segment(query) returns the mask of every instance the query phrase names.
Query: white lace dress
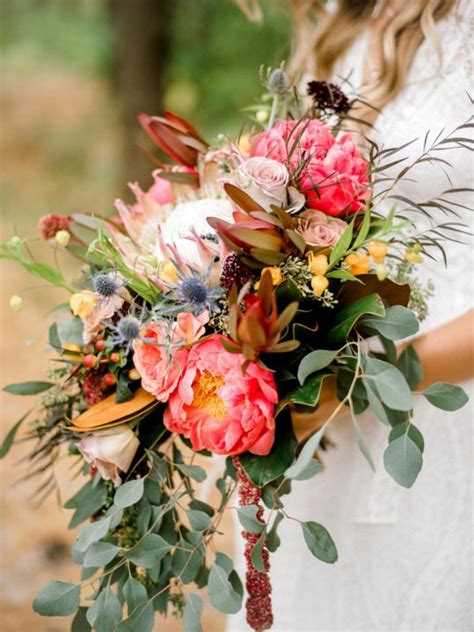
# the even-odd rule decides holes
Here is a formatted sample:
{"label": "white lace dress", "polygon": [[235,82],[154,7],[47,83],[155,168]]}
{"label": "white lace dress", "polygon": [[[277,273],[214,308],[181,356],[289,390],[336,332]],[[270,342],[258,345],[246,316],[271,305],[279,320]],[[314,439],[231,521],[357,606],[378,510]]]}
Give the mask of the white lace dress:
{"label": "white lace dress", "polygon": [[[472,488],[471,471],[472,433],[472,403],[456,413],[440,412],[421,399],[416,402],[414,422],[423,432],[425,440],[424,466],[413,488],[407,490],[397,485],[384,470],[382,457],[387,441],[387,429],[369,414],[361,422],[378,470],[373,474],[357,446],[350,420],[338,421],[327,433],[336,446],[323,454],[325,470],[312,480],[294,483],[292,496],[284,498],[286,511],[301,520],[316,520],[328,528],[338,546],[339,560],[333,565],[323,564],[311,556],[306,547],[298,523],[286,519],[280,526],[281,547],[271,558],[275,621],[273,629],[278,632],[354,631],[373,632],[455,632],[472,630],[471,559]],[[403,92],[386,108],[377,122],[377,141],[388,147],[399,145],[412,138],[420,138],[406,151],[413,159],[419,154],[426,131],[451,130],[468,118],[472,111],[466,92],[474,95],[469,56],[469,22],[473,12],[466,1],[462,7],[461,20],[452,14],[437,25],[444,52],[443,72],[435,77],[436,55],[432,44],[427,40],[418,51]],[[430,302],[430,316],[423,324],[423,331],[435,328],[466,312],[473,305],[472,252],[470,245],[451,244],[447,246],[449,267],[426,260],[423,266],[424,275],[436,283],[436,295]],[[415,174],[416,183],[403,183],[397,191],[419,201],[432,198],[450,186],[441,172],[428,165],[420,165]],[[442,155],[453,163],[452,177],[456,188],[472,187],[473,166],[468,151]],[[348,57],[343,74],[353,67],[352,83],[357,84],[367,45],[367,36],[363,36],[355,44]],[[245,632],[248,628],[244,611],[229,619],[229,632]],[[470,215],[460,209],[464,221],[472,226]],[[242,560],[242,543],[238,539],[236,555]],[[457,198],[464,204],[469,204],[469,196],[464,193]],[[472,382],[464,385],[473,399]]]}

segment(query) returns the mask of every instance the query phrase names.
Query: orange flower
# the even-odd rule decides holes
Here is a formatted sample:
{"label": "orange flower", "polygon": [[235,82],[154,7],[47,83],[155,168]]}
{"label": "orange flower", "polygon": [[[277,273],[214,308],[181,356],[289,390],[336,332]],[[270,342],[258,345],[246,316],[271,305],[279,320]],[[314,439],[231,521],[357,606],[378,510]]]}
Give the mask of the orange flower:
{"label": "orange flower", "polygon": [[367,254],[363,252],[356,252],[348,255],[344,260],[345,264],[349,267],[349,271],[354,275],[358,275],[367,274],[370,268],[370,260]]}
{"label": "orange flower", "polygon": [[387,255],[388,250],[388,246],[386,243],[379,241],[372,241],[368,247],[368,251],[370,255],[375,263],[382,263]]}

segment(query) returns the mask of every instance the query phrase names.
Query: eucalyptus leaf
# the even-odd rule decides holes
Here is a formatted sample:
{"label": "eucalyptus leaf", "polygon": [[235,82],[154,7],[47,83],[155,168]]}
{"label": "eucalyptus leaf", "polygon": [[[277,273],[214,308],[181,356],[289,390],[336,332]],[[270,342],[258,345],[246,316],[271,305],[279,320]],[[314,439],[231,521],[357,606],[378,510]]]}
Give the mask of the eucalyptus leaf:
{"label": "eucalyptus leaf", "polygon": [[264,546],[267,536],[266,530],[263,530],[258,540],[255,544],[252,549],[251,556],[251,562],[253,567],[258,571],[262,573],[265,572],[265,567],[263,557],[263,550]]}
{"label": "eucalyptus leaf", "polygon": [[97,598],[87,611],[87,620],[94,629],[95,632],[112,632],[122,619],[122,607],[115,593],[109,588],[104,588],[99,594]]}
{"label": "eucalyptus leaf", "polygon": [[302,523],[302,528],[305,541],[309,549],[314,556],[325,563],[335,563],[338,558],[337,550],[335,544],[326,528],[322,525],[311,521],[309,522]]}
{"label": "eucalyptus leaf", "polygon": [[151,601],[139,604],[128,617],[120,623],[116,629],[117,632],[152,632],[154,627],[154,610]]}
{"label": "eucalyptus leaf", "polygon": [[79,607],[75,615],[71,624],[71,632],[91,632],[92,629],[86,617],[87,607]]}
{"label": "eucalyptus leaf", "polygon": [[94,542],[87,550],[84,557],[83,563],[85,567],[99,567],[107,564],[112,561],[120,550],[120,548],[112,543],[104,542]]}
{"label": "eucalyptus leaf", "polygon": [[374,389],[379,396],[382,402],[389,408],[399,411],[410,411],[413,407],[413,402],[410,389],[402,373],[395,367],[387,362],[371,357],[366,357],[364,365],[365,376],[364,381],[370,380]]}
{"label": "eucalyptus leaf", "polygon": [[404,487],[409,488],[413,485],[422,467],[423,461],[422,453],[418,445],[412,439],[408,433],[404,433],[403,435],[390,442],[384,453],[384,462],[385,468],[392,478],[398,483]]}
{"label": "eucalyptus leaf", "polygon": [[199,531],[203,531],[207,529],[210,525],[211,520],[209,515],[203,511],[190,509],[187,513],[192,529]]}
{"label": "eucalyptus leaf", "polygon": [[190,593],[187,598],[183,614],[183,620],[184,632],[203,632],[203,629],[201,625],[201,619],[203,608],[203,603],[201,598],[196,594]]}
{"label": "eucalyptus leaf", "polygon": [[33,610],[43,616],[67,616],[73,613],[79,608],[80,600],[80,586],[77,584],[68,583],[60,581],[49,581],[45,586],[38,591],[33,603]]}
{"label": "eucalyptus leaf", "polygon": [[375,318],[363,318],[360,324],[373,330],[390,340],[399,340],[413,335],[417,333],[419,329],[419,323],[414,313],[409,309],[400,305],[395,305],[387,308],[383,317]]}
{"label": "eucalyptus leaf", "polygon": [[369,294],[342,308],[335,316],[333,321],[333,325],[329,332],[328,337],[329,343],[334,346],[340,346],[346,341],[349,334],[362,316],[369,314],[376,316],[384,316],[385,310],[381,298],[376,294]]}
{"label": "eucalyptus leaf", "polygon": [[218,610],[227,614],[235,614],[240,610],[242,603],[242,594],[237,591],[231,580],[231,575],[233,570],[231,561],[225,556],[220,554],[216,557],[216,561],[211,568],[209,575],[208,590],[209,600],[212,606]]}
{"label": "eucalyptus leaf", "polygon": [[169,543],[160,536],[156,534],[148,534],[141,539],[134,547],[126,551],[126,557],[136,565],[146,568],[151,568],[159,561],[165,557],[172,547]]}
{"label": "eucalyptus leaf", "polygon": [[264,528],[264,524],[257,518],[257,514],[259,510],[256,505],[248,505],[237,508],[237,513],[239,521],[244,529],[252,533],[261,533]]}
{"label": "eucalyptus leaf", "polygon": [[125,583],[122,590],[123,596],[127,604],[128,613],[129,617],[133,611],[142,603],[148,600],[147,590],[144,585],[132,576],[130,576]]}
{"label": "eucalyptus leaf", "polygon": [[414,441],[422,453],[424,452],[424,440],[423,436],[417,427],[413,423],[409,422],[405,422],[397,425],[393,427],[389,435],[388,441],[390,443],[397,439],[405,434],[408,434],[410,438]]}
{"label": "eucalyptus leaf", "polygon": [[311,464],[313,460],[314,454],[319,446],[321,440],[327,428],[323,427],[310,437],[306,442],[296,460],[284,473],[285,477],[291,479],[297,479]]}
{"label": "eucalyptus leaf", "polygon": [[302,386],[308,376],[328,366],[338,355],[339,351],[324,350],[320,349],[307,354],[300,362],[297,375],[299,382]]}
{"label": "eucalyptus leaf", "polygon": [[443,410],[451,412],[460,409],[467,403],[469,399],[465,391],[461,387],[447,383],[438,382],[430,385],[422,394],[432,405]]}
{"label": "eucalyptus leaf", "polygon": [[418,387],[423,378],[424,374],[418,355],[412,345],[408,345],[402,352],[398,361],[398,367],[404,376],[411,389],[414,390]]}
{"label": "eucalyptus leaf", "polygon": [[208,477],[205,471],[202,467],[194,465],[190,465],[180,464],[176,464],[177,469],[185,475],[190,477],[198,482],[202,482]]}
{"label": "eucalyptus leaf", "polygon": [[137,503],[142,497],[144,493],[144,478],[131,480],[119,486],[114,497],[114,504],[118,507],[123,509]]}
{"label": "eucalyptus leaf", "polygon": [[107,517],[92,523],[83,528],[78,537],[77,542],[77,549],[80,551],[85,551],[95,542],[102,539],[109,532],[111,517]]}
{"label": "eucalyptus leaf", "polygon": [[281,542],[280,538],[277,533],[280,522],[284,519],[284,515],[280,512],[278,512],[275,518],[273,525],[268,534],[267,541],[267,546],[268,550],[272,553],[276,551],[280,547]]}

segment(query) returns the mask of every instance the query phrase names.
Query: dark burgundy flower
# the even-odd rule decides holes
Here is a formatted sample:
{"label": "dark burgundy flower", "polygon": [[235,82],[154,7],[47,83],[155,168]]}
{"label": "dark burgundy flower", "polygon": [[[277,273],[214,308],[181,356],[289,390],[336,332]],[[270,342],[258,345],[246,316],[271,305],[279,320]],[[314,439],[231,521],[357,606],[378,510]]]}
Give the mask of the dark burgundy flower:
{"label": "dark burgundy flower", "polygon": [[343,114],[348,112],[351,107],[351,102],[346,95],[337,84],[331,82],[321,81],[310,81],[307,85],[307,94],[312,97],[317,108],[327,113],[332,113]]}
{"label": "dark burgundy flower", "polygon": [[221,285],[226,291],[230,291],[234,283],[240,290],[251,277],[251,273],[248,267],[243,264],[237,254],[233,253],[227,256],[224,262],[220,280]]}

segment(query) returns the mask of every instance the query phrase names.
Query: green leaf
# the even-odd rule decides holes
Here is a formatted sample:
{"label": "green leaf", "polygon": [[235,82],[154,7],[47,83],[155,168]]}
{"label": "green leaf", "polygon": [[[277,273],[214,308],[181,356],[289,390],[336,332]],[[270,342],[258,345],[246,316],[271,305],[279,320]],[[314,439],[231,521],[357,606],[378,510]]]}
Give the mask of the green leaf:
{"label": "green leaf", "polygon": [[418,445],[412,439],[408,433],[404,433],[403,435],[390,442],[384,453],[384,461],[385,469],[395,481],[406,488],[410,488],[414,483],[422,467],[423,461],[422,453]]}
{"label": "green leaf", "polygon": [[402,373],[394,366],[382,360],[376,358],[368,357],[365,360],[365,374],[364,383],[369,380],[381,400],[387,407],[399,411],[407,411],[411,410],[413,406],[412,395],[409,387]]}
{"label": "green leaf", "polygon": [[267,536],[265,528],[258,540],[255,544],[252,550],[251,555],[251,562],[253,567],[258,571],[262,573],[265,572],[265,569],[263,557],[263,549]]}
{"label": "green leaf", "polygon": [[419,329],[419,323],[414,313],[409,309],[400,305],[395,305],[387,308],[384,316],[380,318],[364,318],[360,324],[373,330],[390,340],[399,340],[413,335],[417,333]]}
{"label": "green leaf", "polygon": [[252,533],[261,533],[265,526],[257,517],[258,509],[257,505],[248,505],[237,508],[237,513],[239,521],[244,529]]}
{"label": "green leaf", "polygon": [[338,355],[339,351],[324,350],[320,349],[307,354],[302,360],[299,365],[297,375],[299,382],[302,386],[308,376],[328,366]]}
{"label": "green leaf", "polygon": [[422,453],[424,452],[424,440],[423,436],[417,427],[410,422],[405,422],[395,425],[397,426],[393,427],[389,435],[388,441],[390,443],[397,439],[407,433],[409,436],[419,448]]}
{"label": "green leaf", "polygon": [[71,625],[71,632],[91,632],[91,627],[87,620],[86,616],[87,608],[85,607],[80,607],[77,611]]}
{"label": "green leaf", "polygon": [[280,522],[284,519],[284,515],[280,512],[278,512],[275,518],[274,522],[270,531],[267,538],[267,546],[268,550],[272,553],[276,551],[279,547],[281,543],[280,537],[279,537],[277,532]]}
{"label": "green leaf", "polygon": [[305,384],[302,386],[298,386],[289,392],[281,401],[279,405],[280,410],[290,402],[311,407],[315,407],[318,403],[324,379],[333,374],[329,371],[322,371],[319,373],[311,376],[305,380]]}
{"label": "green leaf", "polygon": [[135,609],[142,603],[147,601],[148,598],[147,591],[144,585],[133,577],[131,575],[125,583],[122,590],[124,598],[127,604],[128,613],[129,617]]}
{"label": "green leaf", "polygon": [[352,239],[353,233],[354,219],[347,227],[342,234],[331,251],[329,259],[329,264],[332,266],[344,256],[350,246]]}
{"label": "green leaf", "polygon": [[282,475],[291,464],[293,460],[297,445],[291,422],[291,418],[289,412],[285,409],[281,414],[277,416],[276,423],[275,441],[272,449],[269,455],[265,456],[258,456],[247,452],[239,457],[241,465],[252,482],[259,487],[263,487],[277,478]]}
{"label": "green leaf", "polygon": [[196,594],[190,593],[187,598],[183,616],[183,620],[184,632],[203,632],[203,629],[201,625],[201,619],[203,608],[203,600]]}
{"label": "green leaf", "polygon": [[80,600],[80,585],[58,581],[49,581],[45,586],[38,591],[33,603],[33,610],[37,613],[43,616],[67,616],[73,613],[79,608]]}
{"label": "green leaf", "polygon": [[82,346],[83,342],[83,325],[82,320],[78,317],[74,317],[62,320],[57,323],[58,333],[63,346],[67,343],[76,344]]}
{"label": "green leaf", "polygon": [[0,447],[0,459],[2,459],[7,455],[10,450],[12,446],[17,432],[22,424],[27,418],[31,411],[29,411],[24,415],[22,416],[20,420],[16,422],[12,428],[9,431],[3,442]]}
{"label": "green leaf", "polygon": [[176,467],[186,476],[188,476],[198,482],[202,482],[208,477],[205,471],[201,466],[192,465],[178,464],[177,462]]}
{"label": "green leaf", "polygon": [[190,509],[187,513],[192,529],[198,531],[202,531],[206,530],[209,526],[211,521],[209,515],[203,511]]}
{"label": "green leaf", "polygon": [[69,529],[76,527],[87,518],[97,512],[103,505],[107,495],[107,491],[105,485],[102,480],[98,481],[90,480],[70,499],[63,506],[68,509],[76,509],[76,510],[68,526]]}
{"label": "green leaf", "polygon": [[367,443],[359,423],[355,415],[352,415],[353,424],[356,431],[357,439],[357,443],[360,450],[366,459],[370,466],[375,473],[375,466]]}
{"label": "green leaf", "polygon": [[363,383],[366,389],[366,392],[371,410],[381,422],[387,425],[391,425],[384,407],[373,387],[373,385],[370,380],[366,380],[362,379]]}
{"label": "green leaf", "polygon": [[168,554],[172,547],[169,543],[160,536],[155,534],[149,534],[144,537],[131,549],[126,552],[126,557],[138,566],[141,566],[145,568],[151,568]]}
{"label": "green leaf", "polygon": [[109,587],[100,592],[97,598],[87,611],[87,619],[96,632],[112,632],[122,619],[122,607],[116,595]]}
{"label": "green leaf", "polygon": [[137,503],[142,497],[144,493],[144,478],[129,481],[119,486],[114,497],[114,504],[118,507],[123,509]]}
{"label": "green leaf", "polygon": [[342,268],[339,269],[336,269],[329,272],[326,276],[331,279],[332,278],[340,279],[343,281],[349,281],[356,282],[360,284],[364,283],[357,277],[352,274],[346,270]]}
{"label": "green leaf", "polygon": [[129,380],[128,375],[128,371],[120,371],[118,376],[115,394],[115,399],[116,403],[123,403],[129,401],[133,398],[134,394],[130,387],[131,380]]}
{"label": "green leaf", "polygon": [[211,605],[218,610],[227,614],[235,614],[240,610],[242,603],[242,596],[235,588],[230,578],[232,571],[232,564],[229,559],[221,554],[217,554],[216,561],[210,570],[208,585],[208,594]]}
{"label": "green leaf", "polygon": [[141,604],[124,620],[120,623],[116,629],[117,632],[152,632],[154,625],[154,610],[151,601]]}
{"label": "green leaf", "polygon": [[461,387],[447,383],[439,382],[430,385],[422,394],[433,406],[449,412],[457,410],[461,408],[467,403],[469,399],[465,391]]}
{"label": "green leaf", "polygon": [[107,564],[115,558],[120,549],[119,547],[111,543],[105,542],[95,542],[88,548],[84,558],[83,565],[86,567],[99,567]]}
{"label": "green leaf", "polygon": [[291,479],[296,479],[304,473],[311,464],[315,453],[325,432],[326,428],[324,426],[307,440],[295,462],[284,473],[285,477]]}
{"label": "green leaf", "polygon": [[59,336],[57,324],[55,323],[56,322],[52,323],[49,329],[49,343],[52,348],[61,350],[62,347],[61,342]]}
{"label": "green leaf", "polygon": [[415,390],[423,379],[424,373],[417,353],[412,345],[408,345],[401,354],[398,363],[398,368],[403,374],[407,382],[412,390]]}
{"label": "green leaf", "polygon": [[50,382],[38,381],[26,381],[28,382],[10,384],[4,387],[3,390],[11,394],[24,396],[33,395],[39,394],[46,391],[56,385]]}
{"label": "green leaf", "polygon": [[33,275],[43,279],[44,280],[53,285],[60,286],[64,286],[65,282],[63,277],[59,271],[55,268],[43,263],[36,263],[24,262],[24,267]]}
{"label": "green leaf", "polygon": [[76,544],[78,551],[86,551],[91,545],[104,537],[109,531],[111,519],[109,517],[91,523],[82,529],[78,537]]}
{"label": "green leaf", "polygon": [[293,480],[299,480],[297,481],[307,480],[313,477],[320,472],[322,468],[320,464],[317,460],[313,458],[310,462],[298,475],[293,477]]}
{"label": "green leaf", "polygon": [[309,549],[314,556],[325,563],[334,563],[338,560],[338,555],[336,547],[329,533],[324,526],[313,521],[302,523],[302,528],[305,541]]}
{"label": "green leaf", "polygon": [[371,314],[377,316],[384,316],[385,310],[382,301],[377,294],[370,294],[359,299],[343,308],[335,315],[333,327],[329,330],[328,339],[330,344],[336,346],[344,344],[350,332],[361,317],[367,314]]}
{"label": "green leaf", "polygon": [[369,232],[371,221],[371,215],[369,207],[365,207],[364,216],[359,228],[356,238],[353,245],[354,251],[364,244]]}

